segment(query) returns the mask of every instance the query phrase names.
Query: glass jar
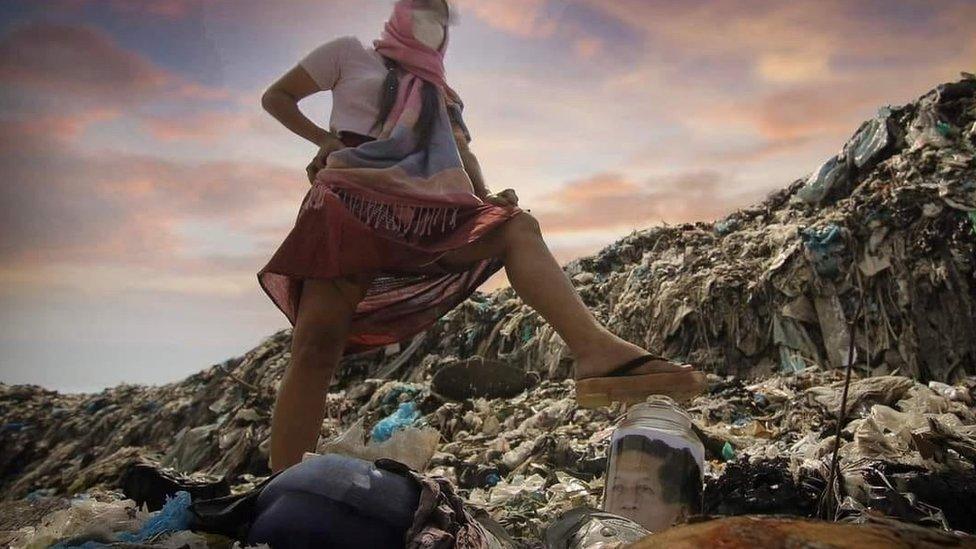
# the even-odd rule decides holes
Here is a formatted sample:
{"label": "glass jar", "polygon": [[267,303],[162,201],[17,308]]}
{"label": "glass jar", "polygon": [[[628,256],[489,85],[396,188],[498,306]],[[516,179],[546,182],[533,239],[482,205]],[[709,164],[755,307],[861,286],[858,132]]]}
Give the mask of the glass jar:
{"label": "glass jar", "polygon": [[704,446],[693,431],[691,418],[674,400],[662,395],[652,395],[645,402],[632,406],[611,436],[602,510],[634,520],[652,532],[660,531],[701,512],[704,475]]}

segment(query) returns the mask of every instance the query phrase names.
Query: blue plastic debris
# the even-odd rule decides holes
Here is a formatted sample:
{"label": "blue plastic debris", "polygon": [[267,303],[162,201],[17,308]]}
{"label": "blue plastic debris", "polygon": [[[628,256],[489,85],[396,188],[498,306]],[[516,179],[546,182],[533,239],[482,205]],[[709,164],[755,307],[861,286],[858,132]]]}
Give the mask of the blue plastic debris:
{"label": "blue plastic debris", "polygon": [[827,246],[836,241],[840,234],[840,228],[836,225],[830,224],[821,229],[805,229],[803,233],[806,238],[807,246],[812,249],[826,249]]}
{"label": "blue plastic debris", "polygon": [[784,345],[780,345],[781,367],[781,371],[784,373],[795,373],[803,371],[807,365],[801,353],[797,351],[790,349]]}
{"label": "blue plastic debris", "polygon": [[828,160],[812,173],[805,184],[797,192],[796,196],[808,204],[820,204],[832,190],[841,185],[846,184],[850,174],[845,159],[835,156]]}
{"label": "blue plastic debris", "polygon": [[170,533],[189,529],[192,517],[189,507],[191,503],[191,497],[189,493],[181,490],[176,492],[173,497],[168,497],[162,509],[155,513],[146,521],[138,532],[127,532],[120,534],[119,541],[134,542],[145,541],[154,536],[164,533]]}
{"label": "blue plastic debris", "polygon": [[482,330],[480,327],[478,327],[466,331],[465,344],[465,348],[474,348],[476,343],[482,335]]}
{"label": "blue plastic debris", "polygon": [[715,222],[713,227],[716,234],[723,236],[733,232],[739,228],[739,221],[734,218],[728,218],[730,219],[720,220]]}
{"label": "blue plastic debris", "polygon": [[860,131],[856,134],[851,143],[854,163],[859,169],[869,168],[881,159],[882,153],[888,149],[893,140],[889,127],[889,122],[892,112],[889,107],[882,107],[878,112],[877,116],[865,124]]}
{"label": "blue plastic debris", "polygon": [[750,416],[745,415],[741,415],[735,418],[732,423],[734,427],[743,427],[751,423],[754,419]]}
{"label": "blue plastic debris", "polygon": [[388,440],[395,431],[403,429],[410,426],[420,417],[420,413],[414,402],[405,402],[400,405],[396,412],[389,416],[379,421],[374,427],[371,434],[371,440],[377,442],[382,442]]}
{"label": "blue plastic debris", "polygon": [[[138,532],[120,532],[114,541],[121,542],[145,542],[158,535],[171,533],[189,529],[191,518],[191,513],[189,509],[191,497],[187,491],[178,491],[174,496],[168,497],[164,507],[147,519]],[[103,542],[87,541],[81,544],[68,545],[64,542],[52,545],[50,549],[94,549],[109,546]],[[91,499],[86,493],[84,497],[78,497],[73,499]]]}
{"label": "blue plastic debris", "polygon": [[53,488],[41,488],[33,491],[24,496],[24,499],[31,502],[54,496],[57,490]]}
{"label": "blue plastic debris", "polygon": [[501,476],[497,473],[490,473],[485,479],[486,486],[491,487],[497,485],[501,480]]}
{"label": "blue plastic debris", "polygon": [[841,228],[834,224],[830,224],[820,229],[809,228],[802,230],[801,235],[807,248],[811,253],[815,269],[822,276],[832,277],[840,274],[841,254],[845,247],[844,241],[841,237],[842,233]]}
{"label": "blue plastic debris", "polygon": [[383,405],[389,405],[394,404],[400,401],[400,396],[406,394],[408,398],[412,398],[418,394],[421,390],[419,387],[405,383],[401,383],[394,386],[383,398]]}

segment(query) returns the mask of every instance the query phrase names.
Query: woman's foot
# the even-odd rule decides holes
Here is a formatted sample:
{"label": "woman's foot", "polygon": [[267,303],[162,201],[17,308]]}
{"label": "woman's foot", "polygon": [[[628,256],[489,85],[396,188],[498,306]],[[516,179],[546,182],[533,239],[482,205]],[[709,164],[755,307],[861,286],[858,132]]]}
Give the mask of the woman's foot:
{"label": "woman's foot", "polygon": [[[705,389],[705,375],[689,365],[675,363],[662,359],[655,360],[647,357],[651,353],[604,330],[606,336],[598,344],[588,346],[585,353],[577,357],[576,380],[576,399],[579,406],[585,408],[595,408],[619,402],[628,404],[642,402],[650,395],[657,394],[670,397],[680,404],[691,400]],[[616,375],[610,374],[629,363],[640,364]]]}
{"label": "woman's foot", "polygon": [[[646,349],[622,339],[607,331],[607,336],[603,342],[590,346],[585,352],[577,355],[574,376],[576,380],[606,375],[618,366],[632,359],[649,354]],[[689,365],[676,363],[664,360],[650,360],[629,371],[628,375],[636,375],[688,371],[694,368]]]}

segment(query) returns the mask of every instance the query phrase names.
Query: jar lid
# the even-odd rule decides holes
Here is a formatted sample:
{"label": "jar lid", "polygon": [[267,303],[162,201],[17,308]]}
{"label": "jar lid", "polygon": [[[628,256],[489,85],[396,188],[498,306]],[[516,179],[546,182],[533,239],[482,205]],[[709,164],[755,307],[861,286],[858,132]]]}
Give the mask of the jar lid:
{"label": "jar lid", "polygon": [[691,416],[671,398],[665,395],[649,395],[644,402],[638,403],[629,408],[626,415],[627,419],[657,418],[680,422],[686,425],[690,428],[692,421]]}

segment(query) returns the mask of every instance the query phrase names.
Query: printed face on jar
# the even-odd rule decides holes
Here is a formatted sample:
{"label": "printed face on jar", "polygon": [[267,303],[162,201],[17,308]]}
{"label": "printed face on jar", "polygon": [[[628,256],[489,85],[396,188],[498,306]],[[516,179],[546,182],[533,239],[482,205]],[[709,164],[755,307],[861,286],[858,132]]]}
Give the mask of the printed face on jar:
{"label": "printed face on jar", "polygon": [[671,513],[666,512],[670,506],[662,502],[661,470],[663,462],[659,457],[637,449],[624,449],[614,456],[615,472],[612,483],[607,486],[607,509],[632,519],[645,526],[659,523],[663,519],[670,520]]}
{"label": "printed face on jar", "polygon": [[685,519],[695,512],[700,512],[702,484],[700,467],[688,448],[671,446],[668,442],[640,435],[625,435],[614,442],[607,477],[604,510],[630,518],[651,531],[659,531]]}

